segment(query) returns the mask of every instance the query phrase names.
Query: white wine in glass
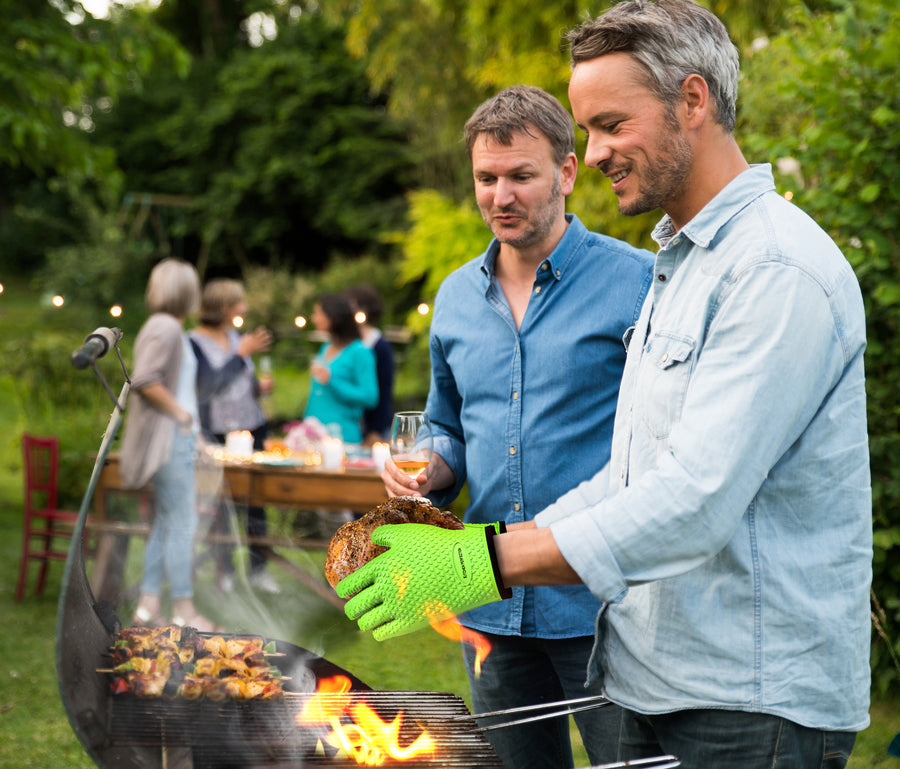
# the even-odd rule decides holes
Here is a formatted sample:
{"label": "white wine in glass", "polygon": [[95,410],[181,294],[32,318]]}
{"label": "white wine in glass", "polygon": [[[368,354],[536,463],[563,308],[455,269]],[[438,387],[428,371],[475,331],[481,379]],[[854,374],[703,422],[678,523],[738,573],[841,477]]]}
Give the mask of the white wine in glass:
{"label": "white wine in glass", "polygon": [[391,430],[390,445],[391,457],[395,465],[410,478],[415,479],[425,470],[431,459],[433,451],[433,436],[430,422],[426,413],[421,411],[407,411],[394,414]]}

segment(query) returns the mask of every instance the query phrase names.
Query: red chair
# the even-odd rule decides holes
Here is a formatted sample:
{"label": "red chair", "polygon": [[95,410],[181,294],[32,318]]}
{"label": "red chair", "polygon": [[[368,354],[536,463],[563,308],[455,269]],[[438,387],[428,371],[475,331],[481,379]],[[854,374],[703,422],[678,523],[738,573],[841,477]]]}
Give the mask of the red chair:
{"label": "red chair", "polygon": [[58,437],[38,437],[25,433],[22,439],[24,462],[24,533],[22,557],[15,600],[20,603],[25,593],[29,560],[37,560],[40,564],[36,595],[42,594],[45,586],[49,561],[66,561],[68,554],[68,545],[63,546],[58,540],[71,541],[78,512],[57,509]]}

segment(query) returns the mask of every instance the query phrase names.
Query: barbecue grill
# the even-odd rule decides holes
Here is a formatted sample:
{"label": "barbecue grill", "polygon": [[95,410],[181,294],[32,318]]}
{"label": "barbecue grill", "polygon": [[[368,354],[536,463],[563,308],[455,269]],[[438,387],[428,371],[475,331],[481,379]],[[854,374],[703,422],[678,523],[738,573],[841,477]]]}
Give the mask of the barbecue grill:
{"label": "barbecue grill", "polygon": [[[275,653],[270,662],[285,676],[284,697],[272,700],[224,701],[191,701],[166,697],[147,699],[111,693],[109,673],[97,672],[110,668],[110,649],[122,627],[113,604],[95,599],[87,577],[83,546],[87,514],[100,469],[118,432],[131,386],[126,380],[103,437],[88,489],[83,499],[64,574],[57,619],[56,667],[61,696],[70,724],[89,755],[98,766],[119,769],[242,769],[356,765],[353,761],[335,760],[335,749],[322,745],[320,730],[314,725],[298,725],[296,717],[306,701],[314,695],[320,681],[342,675],[349,680],[349,700],[362,699],[387,723],[403,712],[398,743],[407,745],[426,729],[437,743],[437,749],[423,758],[401,762],[410,769],[427,766],[502,768],[502,764],[479,730],[461,698],[449,693],[406,691],[374,691],[354,674],[303,648],[274,638]],[[388,760],[384,766],[401,765]]]}

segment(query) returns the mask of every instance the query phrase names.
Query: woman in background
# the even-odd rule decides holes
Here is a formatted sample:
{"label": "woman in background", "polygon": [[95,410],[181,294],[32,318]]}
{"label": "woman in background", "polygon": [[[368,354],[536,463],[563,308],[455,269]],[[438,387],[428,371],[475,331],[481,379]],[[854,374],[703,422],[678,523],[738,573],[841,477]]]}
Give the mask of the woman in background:
{"label": "woman in background", "polygon": [[[197,382],[200,424],[206,438],[224,445],[227,433],[237,430],[252,432],[254,451],[264,451],[267,434],[267,420],[259,402],[259,397],[268,393],[256,376],[251,355],[268,350],[272,342],[272,334],[263,326],[241,336],[232,325],[235,317],[244,317],[248,309],[243,286],[238,280],[214,279],[205,284],[201,298],[199,326],[190,332],[190,338],[198,364]],[[271,593],[279,593],[279,586],[268,572],[265,549],[257,545],[249,545],[250,586]],[[229,593],[234,587],[233,545],[221,545],[217,550],[217,561],[220,573],[220,588]],[[252,506],[246,509],[248,536],[261,538],[268,533],[264,507]],[[217,523],[226,533],[231,530],[221,508]]]}
{"label": "woman in background", "polygon": [[334,424],[339,426],[342,439],[345,443],[361,443],[362,437],[360,426],[364,410],[378,404],[379,393],[374,352],[362,343],[354,310],[347,297],[337,294],[324,294],[316,303],[312,317],[315,328],[328,335],[328,341],[322,345],[311,366],[311,388],[304,417],[314,417],[327,427]]}
{"label": "woman in background", "polygon": [[131,398],[122,444],[120,464],[123,487],[140,488],[152,482],[154,493],[154,521],[145,549],[140,595],[133,621],[135,625],[158,626],[168,624],[160,602],[164,583],[168,583],[172,601],[172,623],[205,631],[215,630],[214,623],[198,613],[193,602],[193,550],[197,521],[194,456],[198,417],[196,390],[196,360],[183,327],[185,319],[196,311],[200,296],[199,278],[193,266],[179,259],[165,259],[153,268],[146,288],[145,303],[151,314],[135,338],[132,388],[137,397]]}

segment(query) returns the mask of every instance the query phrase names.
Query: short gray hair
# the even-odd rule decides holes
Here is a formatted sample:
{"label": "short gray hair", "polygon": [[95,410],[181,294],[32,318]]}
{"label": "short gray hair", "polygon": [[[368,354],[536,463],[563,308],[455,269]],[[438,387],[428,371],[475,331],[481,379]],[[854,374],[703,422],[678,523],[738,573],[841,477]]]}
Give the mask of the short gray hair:
{"label": "short gray hair", "polygon": [[715,103],[715,120],[731,133],[735,128],[739,70],[738,53],[724,25],[715,15],[692,0],[627,0],[614,6],[597,18],[586,22],[568,33],[571,53],[571,66],[609,54],[621,52],[629,54],[645,71],[649,88],[661,102],[673,108],[680,95],[683,82],[689,75],[699,74],[707,83]]}
{"label": "short gray hair", "polygon": [[535,131],[545,136],[551,144],[554,162],[560,167],[569,154],[574,152],[574,123],[570,114],[555,97],[542,89],[532,86],[520,85],[504,89],[480,105],[465,124],[465,140],[470,159],[474,145],[479,136],[485,134],[501,145],[508,146],[517,134],[527,134],[533,136]]}
{"label": "short gray hair", "polygon": [[173,258],[166,258],[157,264],[151,272],[145,294],[145,303],[148,310],[152,313],[164,312],[183,319],[197,311],[200,300],[200,281],[196,269],[188,262]]}

